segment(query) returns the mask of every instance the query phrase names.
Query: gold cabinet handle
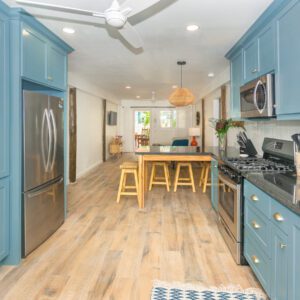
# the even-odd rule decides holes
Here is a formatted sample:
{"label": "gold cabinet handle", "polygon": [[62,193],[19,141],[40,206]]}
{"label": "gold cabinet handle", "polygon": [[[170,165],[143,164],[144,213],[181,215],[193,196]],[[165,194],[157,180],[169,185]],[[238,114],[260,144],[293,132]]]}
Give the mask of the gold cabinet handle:
{"label": "gold cabinet handle", "polygon": [[50,76],[48,76],[48,80],[51,81],[54,79]]}
{"label": "gold cabinet handle", "polygon": [[274,219],[279,222],[283,222],[284,220],[283,216],[279,213],[275,213],[273,216]]}
{"label": "gold cabinet handle", "polygon": [[252,227],[255,229],[259,229],[261,227],[254,219],[251,223]]}
{"label": "gold cabinet handle", "polygon": [[257,256],[253,255],[251,258],[252,260],[255,264],[259,264],[260,262],[260,261]]}
{"label": "gold cabinet handle", "polygon": [[287,245],[283,243],[280,243],[279,245],[281,249],[283,249],[287,247]]}
{"label": "gold cabinet handle", "polygon": [[253,68],[255,69],[251,69],[253,70],[251,71],[253,74],[258,72],[257,68]]}
{"label": "gold cabinet handle", "polygon": [[255,202],[259,201],[259,198],[255,195],[254,194],[251,196],[251,200]]}

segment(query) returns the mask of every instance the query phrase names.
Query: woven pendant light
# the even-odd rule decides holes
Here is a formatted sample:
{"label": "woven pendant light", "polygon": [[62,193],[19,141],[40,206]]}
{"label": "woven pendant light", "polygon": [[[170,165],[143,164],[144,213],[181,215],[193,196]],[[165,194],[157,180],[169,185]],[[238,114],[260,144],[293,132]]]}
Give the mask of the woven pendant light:
{"label": "woven pendant light", "polygon": [[187,64],[186,63],[185,61],[178,61],[177,63],[181,68],[181,87],[176,89],[170,96],[169,98],[169,102],[173,105],[177,107],[182,106],[186,106],[191,104],[194,102],[195,98],[191,91],[190,92],[187,88],[183,88],[182,85],[182,66]]}

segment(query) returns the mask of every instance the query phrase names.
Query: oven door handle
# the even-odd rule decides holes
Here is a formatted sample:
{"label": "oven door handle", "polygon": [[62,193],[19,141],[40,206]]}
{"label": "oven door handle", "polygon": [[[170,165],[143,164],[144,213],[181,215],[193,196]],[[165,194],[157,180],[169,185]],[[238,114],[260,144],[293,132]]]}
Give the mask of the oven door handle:
{"label": "oven door handle", "polygon": [[238,190],[239,188],[238,189],[239,184],[234,183],[233,181],[228,178],[225,177],[219,174],[219,180],[228,186],[232,189],[234,190]]}

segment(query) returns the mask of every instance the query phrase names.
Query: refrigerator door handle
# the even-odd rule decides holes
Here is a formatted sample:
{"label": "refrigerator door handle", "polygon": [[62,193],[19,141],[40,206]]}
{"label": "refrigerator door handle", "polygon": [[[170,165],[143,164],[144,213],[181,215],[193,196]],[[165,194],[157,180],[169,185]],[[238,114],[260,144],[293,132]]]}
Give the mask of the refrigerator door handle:
{"label": "refrigerator door handle", "polygon": [[63,178],[60,179],[60,180],[53,182],[51,182],[48,186],[44,187],[46,186],[41,187],[38,191],[28,193],[28,198],[33,198],[41,194],[45,193],[45,191],[47,191],[51,189],[52,189],[54,184],[59,184],[63,182]]}
{"label": "refrigerator door handle", "polygon": [[57,128],[55,119],[54,114],[52,109],[50,109],[50,115],[53,127],[53,136],[54,142],[53,149],[53,153],[51,165],[51,169],[49,170],[53,170],[54,165],[56,157],[57,147]]}
{"label": "refrigerator door handle", "polygon": [[52,147],[52,130],[51,126],[49,110],[47,108],[46,110],[46,117],[48,128],[48,134],[49,138],[48,151],[47,159],[46,170],[48,173],[50,170],[50,159]]}
{"label": "refrigerator door handle", "polygon": [[44,168],[47,172],[47,164],[45,154],[45,149],[44,132],[45,123],[46,119],[47,109],[45,109],[43,113],[41,129],[41,145],[42,159],[44,167]]}

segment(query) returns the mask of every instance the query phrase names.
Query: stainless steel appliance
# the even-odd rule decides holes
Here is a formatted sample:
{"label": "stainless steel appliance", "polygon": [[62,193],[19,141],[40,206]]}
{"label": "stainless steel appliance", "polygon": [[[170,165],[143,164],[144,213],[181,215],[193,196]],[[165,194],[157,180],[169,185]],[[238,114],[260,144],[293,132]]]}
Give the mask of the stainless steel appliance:
{"label": "stainless steel appliance", "polygon": [[241,118],[258,118],[275,117],[275,99],[274,78],[274,74],[267,74],[245,85],[240,88],[240,102]]}
{"label": "stainless steel appliance", "polygon": [[24,221],[23,225],[23,257],[32,251],[48,238],[64,221],[64,180],[63,176],[64,170],[63,107],[63,100],[59,98],[39,93],[28,91],[23,91],[23,129],[24,133],[23,140],[23,170],[24,174],[23,189],[23,217]]}
{"label": "stainless steel appliance", "polygon": [[289,141],[267,138],[265,138],[262,149],[264,153],[262,157],[232,158],[225,159],[223,164],[219,166],[219,226],[220,231],[234,258],[238,264],[244,264],[246,262],[243,256],[243,212],[244,208],[243,201],[243,177],[247,177],[247,174],[253,173],[274,174],[295,174],[295,168],[293,158],[294,154],[293,143]]}

